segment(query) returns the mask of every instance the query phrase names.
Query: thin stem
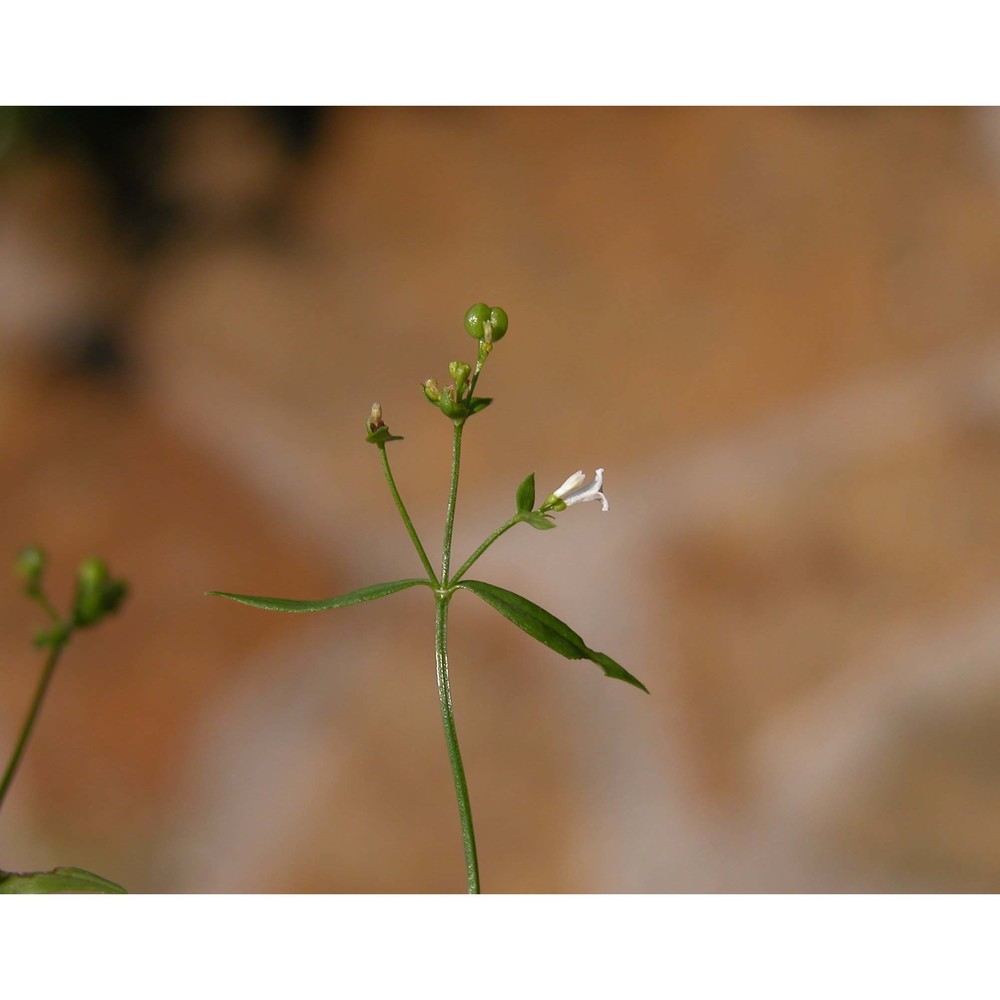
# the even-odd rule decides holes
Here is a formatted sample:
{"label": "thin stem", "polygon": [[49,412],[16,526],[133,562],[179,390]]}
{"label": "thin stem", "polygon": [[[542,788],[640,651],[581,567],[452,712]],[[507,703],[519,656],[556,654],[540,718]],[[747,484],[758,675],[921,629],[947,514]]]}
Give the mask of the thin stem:
{"label": "thin stem", "polygon": [[489,547],[506,532],[521,521],[520,513],[515,515],[488,536],[449,580],[449,585],[454,585],[472,566]]}
{"label": "thin stem", "polygon": [[59,658],[66,644],[66,638],[53,646],[44,667],[33,699],[16,745],[0,785],[0,809],[6,796],[22,757]]}
{"label": "thin stem", "polygon": [[45,593],[40,589],[31,589],[27,591],[27,596],[38,604],[55,623],[61,622],[61,617]]}
{"label": "thin stem", "polygon": [[474,394],[477,383],[485,363],[492,349],[492,345],[488,345],[481,341],[479,345],[477,360],[470,382],[467,398],[471,399]]}
{"label": "thin stem", "polygon": [[379,445],[378,448],[385,477],[394,501],[413,544],[429,578],[437,588],[439,582],[428,557],[400,495],[393,477],[384,445]]}
{"label": "thin stem", "polygon": [[451,476],[448,504],[444,535],[442,562],[441,585],[447,587],[450,563],[454,523],[457,498],[461,453],[461,446],[464,421],[456,421],[454,427]]}
{"label": "thin stem", "polygon": [[464,845],[468,894],[480,894],[478,864],[470,800],[454,721],[449,676],[447,645],[447,617],[449,597],[438,597],[436,609],[435,655],[439,698],[444,731],[455,788]]}

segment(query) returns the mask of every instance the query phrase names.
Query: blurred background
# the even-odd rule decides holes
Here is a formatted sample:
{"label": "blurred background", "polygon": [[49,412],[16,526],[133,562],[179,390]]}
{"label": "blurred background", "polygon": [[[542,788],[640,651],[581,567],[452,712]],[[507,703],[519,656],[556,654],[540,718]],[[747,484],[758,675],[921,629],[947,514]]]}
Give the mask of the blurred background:
{"label": "blurred background", "polygon": [[[435,691],[430,600],[422,590],[327,614],[284,617],[205,598],[206,589],[314,598],[420,571],[362,428],[373,399],[403,441],[391,451],[396,477],[429,550],[439,551],[449,468],[449,425],[421,396],[420,382],[475,354],[461,317],[476,300],[505,306],[511,324],[480,385],[497,402],[468,427],[455,539],[459,559],[511,512],[516,484],[533,470],[542,496],[579,468],[605,467],[611,512],[575,506],[544,536],[520,527],[485,556],[475,575],[519,591],[559,615],[648,684],[651,697],[540,647],[470,594],[455,598],[451,633],[454,695],[477,827],[485,892],[998,891],[1000,882],[1000,114],[993,109],[428,110],[48,108],[0,112],[0,553],[34,541],[48,548],[54,595],[65,606],[78,560],[99,552],[134,588],[121,616],[76,639],[62,666],[0,824],[0,865],[11,871],[82,865],[142,892],[463,892],[462,847]],[[0,612],[0,755],[9,753],[41,666],[29,640],[43,623],[10,574]]]}

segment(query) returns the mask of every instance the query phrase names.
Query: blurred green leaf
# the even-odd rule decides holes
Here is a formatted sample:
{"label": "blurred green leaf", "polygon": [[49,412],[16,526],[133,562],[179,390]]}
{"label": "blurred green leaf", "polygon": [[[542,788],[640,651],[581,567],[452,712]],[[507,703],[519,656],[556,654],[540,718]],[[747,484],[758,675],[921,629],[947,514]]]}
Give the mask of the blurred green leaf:
{"label": "blurred green leaf", "polygon": [[493,398],[481,397],[472,397],[468,403],[468,409],[470,414],[475,414],[480,412],[487,407],[493,402]]}
{"label": "blurred green leaf", "polygon": [[534,472],[524,479],[517,489],[516,494],[516,508],[518,512],[525,513],[531,512],[534,506],[535,496],[535,481]]}
{"label": "blurred green leaf", "polygon": [[219,596],[240,603],[269,610],[298,613],[321,611],[357,604],[377,599],[414,586],[432,586],[427,579],[406,579],[373,585],[335,597],[313,601],[253,596],[216,591],[208,591],[207,596]]}
{"label": "blurred green leaf", "polygon": [[0,894],[37,894],[79,893],[123,894],[127,891],[118,884],[83,869],[72,867],[61,867],[47,872],[21,873],[0,872]]}
{"label": "blurred green leaf", "polygon": [[532,637],[569,659],[588,659],[601,667],[606,676],[619,679],[648,693],[648,689],[642,683],[606,654],[590,649],[576,632],[563,622],[539,606],[517,594],[494,585],[479,581],[462,580],[457,586],[473,592]]}

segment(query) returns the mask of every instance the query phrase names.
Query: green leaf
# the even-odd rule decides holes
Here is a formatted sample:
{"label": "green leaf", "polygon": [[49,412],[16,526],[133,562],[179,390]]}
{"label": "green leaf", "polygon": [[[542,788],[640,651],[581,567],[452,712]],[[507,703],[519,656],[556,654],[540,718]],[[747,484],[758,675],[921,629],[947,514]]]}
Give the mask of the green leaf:
{"label": "green leaf", "polygon": [[555,520],[550,514],[539,512],[533,512],[528,514],[523,518],[524,522],[539,530],[546,530],[553,529],[557,527]]}
{"label": "green leaf", "polygon": [[219,596],[240,603],[269,610],[298,613],[321,611],[353,605],[380,598],[411,587],[420,585],[431,586],[427,579],[406,579],[366,587],[335,597],[313,601],[253,596],[216,591],[208,591],[206,596]]}
{"label": "green leaf", "polygon": [[493,402],[493,398],[479,397],[474,397],[469,400],[468,405],[469,414],[475,414],[480,412]]}
{"label": "green leaf", "polygon": [[385,425],[366,435],[366,442],[381,446],[387,442],[392,441],[403,440],[403,437],[391,434]]}
{"label": "green leaf", "polygon": [[517,489],[516,494],[516,508],[518,512],[525,513],[531,512],[534,506],[535,496],[535,483],[534,472],[524,479]]}
{"label": "green leaf", "polygon": [[125,894],[126,890],[118,884],[83,869],[72,867],[60,867],[48,872],[14,873],[0,871],[0,894],[33,894],[80,893]]}
{"label": "green leaf", "polygon": [[479,581],[462,580],[457,586],[471,591],[492,606],[521,629],[542,643],[569,659],[588,659],[601,667],[606,676],[619,679],[648,693],[648,689],[642,683],[606,654],[590,649],[576,632],[563,622],[539,606],[517,594],[494,585]]}

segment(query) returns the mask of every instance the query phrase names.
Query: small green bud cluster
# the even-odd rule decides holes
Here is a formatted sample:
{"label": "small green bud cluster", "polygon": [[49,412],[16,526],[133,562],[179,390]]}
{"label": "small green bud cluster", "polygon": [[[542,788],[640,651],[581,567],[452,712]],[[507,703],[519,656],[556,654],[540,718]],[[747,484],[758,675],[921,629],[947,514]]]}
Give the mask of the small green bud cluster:
{"label": "small green bud cluster", "polygon": [[92,626],[108,614],[117,611],[128,591],[125,581],[111,577],[104,561],[93,557],[84,560],[78,568],[75,597],[71,614],[65,620],[53,606],[44,589],[44,577],[47,557],[42,549],[32,546],[20,550],[15,563],[15,571],[23,582],[24,593],[41,606],[54,623],[53,627],[36,635],[35,642],[38,646],[63,645],[74,629]]}
{"label": "small green bud cluster", "polygon": [[469,416],[482,410],[492,402],[490,398],[474,397],[471,392],[475,381],[470,379],[474,372],[467,363],[454,361],[449,364],[449,372],[454,382],[443,387],[433,377],[422,382],[422,390],[428,401],[438,408],[450,419],[462,421]]}
{"label": "small green bud cluster", "polygon": [[471,415],[479,412],[491,403],[493,399],[473,396],[474,389],[484,363],[492,351],[494,343],[500,340],[507,333],[508,321],[506,312],[501,307],[491,307],[481,302],[467,309],[464,321],[467,332],[480,342],[475,370],[466,362],[452,361],[449,365],[449,373],[452,383],[444,387],[431,377],[421,384],[426,398],[449,418],[455,421],[463,421]]}

